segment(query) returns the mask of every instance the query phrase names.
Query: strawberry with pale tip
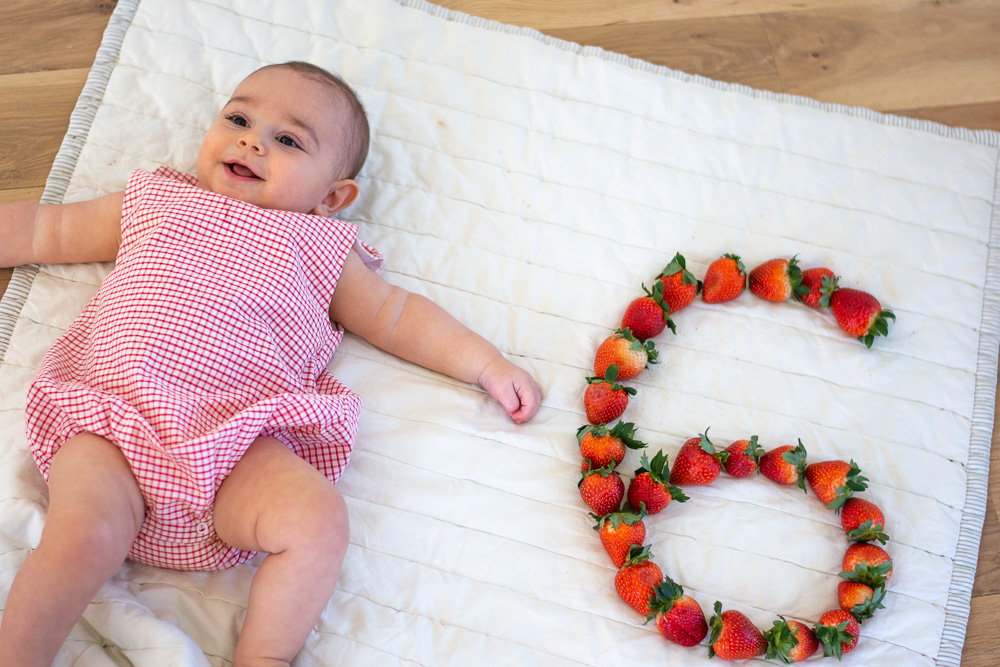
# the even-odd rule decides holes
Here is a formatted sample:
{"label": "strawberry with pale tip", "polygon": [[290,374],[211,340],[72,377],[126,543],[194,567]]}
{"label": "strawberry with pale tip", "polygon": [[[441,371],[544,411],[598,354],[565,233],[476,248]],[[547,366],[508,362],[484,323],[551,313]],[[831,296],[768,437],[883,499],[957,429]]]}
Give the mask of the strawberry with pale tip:
{"label": "strawberry with pale tip", "polygon": [[680,253],[676,253],[674,257],[661,273],[658,278],[662,286],[662,297],[669,307],[669,313],[674,314],[692,303],[702,288],[702,283],[696,279],[694,275],[686,269],[686,260]]}
{"label": "strawberry with pale tip", "polygon": [[749,476],[757,470],[758,461],[764,450],[758,443],[758,437],[754,435],[748,440],[744,439],[735,441],[725,448],[727,455],[724,465],[724,470],[731,476],[740,478]]}
{"label": "strawberry with pale tip", "polygon": [[728,457],[728,453],[724,451],[719,452],[707,437],[707,428],[705,433],[695,438],[691,438],[683,444],[675,457],[675,461],[670,473],[670,482],[678,486],[691,485],[709,485],[717,479]]}
{"label": "strawberry with pale tip", "polygon": [[869,349],[877,336],[888,336],[888,319],[896,320],[892,310],[883,309],[877,299],[867,292],[851,288],[837,288],[829,295],[829,302],[835,318],[841,329],[853,337],[859,338]]}
{"label": "strawberry with pale tip", "polygon": [[723,659],[734,660],[749,659],[766,653],[768,644],[760,630],[741,612],[733,610],[722,611],[721,603],[716,601],[714,607],[714,614],[708,623],[711,631],[708,653],[710,658],[717,655]]}
{"label": "strawberry with pale tip", "polygon": [[873,588],[861,582],[841,581],[838,585],[838,601],[842,609],[852,614],[859,623],[873,616],[876,610],[884,608],[882,603],[886,592],[884,586]]}
{"label": "strawberry with pale tip", "polygon": [[726,254],[711,263],[706,271],[702,289],[702,298],[705,303],[720,303],[733,300],[739,297],[745,289],[747,281],[746,271],[740,257],[734,254]]}
{"label": "strawberry with pale tip", "polygon": [[625,489],[624,483],[620,476],[611,465],[600,468],[594,468],[582,471],[581,478],[578,487],[582,498],[589,508],[600,517],[618,510],[624,497]]}
{"label": "strawberry with pale tip", "polygon": [[637,394],[636,389],[622,385],[617,382],[619,370],[617,364],[611,364],[605,371],[603,377],[586,377],[588,384],[584,396],[584,405],[588,421],[592,424],[606,424],[621,416],[624,412],[628,405],[629,397]]}
{"label": "strawberry with pale tip", "polygon": [[749,289],[754,295],[766,300],[776,302],[782,302],[790,299],[794,296],[800,297],[809,292],[809,288],[802,285],[802,272],[795,256],[790,259],[776,258],[767,261],[752,269],[748,275]]}
{"label": "strawberry with pale tip", "polygon": [[630,506],[636,511],[644,510],[647,514],[655,514],[661,511],[673,500],[684,502],[689,499],[680,489],[669,482],[668,467],[668,457],[660,450],[650,461],[644,453],[641,458],[640,465],[628,486],[627,499]]}
{"label": "strawberry with pale tip", "polygon": [[614,363],[618,368],[618,381],[625,381],[634,378],[646,368],[648,364],[658,363],[658,354],[652,341],[643,342],[637,339],[629,329],[619,329],[600,344],[595,355],[594,368],[596,377],[604,377],[609,367]]}
{"label": "strawberry with pale tip", "polygon": [[591,515],[597,522],[593,529],[598,532],[600,541],[616,566],[620,568],[627,559],[631,547],[636,546],[642,547],[646,534],[646,529],[643,519],[646,513],[642,512],[635,513],[622,511],[608,514],[603,516]]}
{"label": "strawberry with pale tip", "polygon": [[765,452],[758,461],[759,473],[779,484],[786,485],[797,485],[806,492],[806,480],[805,476],[806,460],[806,450],[800,439],[797,446],[781,446]]}
{"label": "strawberry with pale tip", "polygon": [[578,441],[584,461],[582,465],[582,470],[588,470],[592,468],[617,467],[625,456],[626,448],[633,449],[640,449],[646,447],[645,443],[635,437],[636,433],[635,425],[630,422],[619,421],[615,426],[609,429],[602,425],[583,425],[577,432]]}
{"label": "strawberry with pale tip", "polygon": [[663,574],[659,567],[652,561],[648,546],[643,547],[633,546],[630,550],[627,558],[616,574],[614,582],[615,588],[620,597],[644,617],[649,617],[650,607],[656,585],[663,581]]}
{"label": "strawberry with pale tip", "polygon": [[708,633],[708,625],[703,611],[697,601],[685,594],[683,588],[669,577],[664,577],[664,581],[655,586],[647,620],[655,620],[656,627],[664,638],[685,647],[691,647],[700,643]]}
{"label": "strawberry with pale tip", "polygon": [[621,329],[629,329],[636,338],[644,340],[657,336],[667,327],[676,334],[676,327],[669,315],[670,311],[669,304],[663,299],[663,285],[658,280],[650,291],[643,283],[644,296],[634,299],[627,307],[621,321]]}
{"label": "strawberry with pale tip", "polygon": [[765,658],[770,659],[777,659],[787,664],[804,660],[812,656],[818,648],[819,644],[812,630],[806,625],[798,621],[779,616],[779,619],[774,621],[773,627],[764,633],[768,646]]}
{"label": "strawberry with pale tip", "polygon": [[861,475],[858,466],[852,459],[850,463],[840,460],[833,460],[814,463],[807,466],[805,472],[810,487],[819,499],[830,509],[837,510],[856,492],[864,491],[867,487],[867,478]]}
{"label": "strawberry with pale tip", "polygon": [[824,657],[835,656],[839,660],[847,653],[854,649],[858,641],[860,629],[858,621],[848,612],[841,609],[826,611],[820,618],[817,624],[813,629],[814,634],[823,648]]}
{"label": "strawberry with pale tip", "polygon": [[868,542],[877,541],[884,545],[888,540],[888,536],[884,532],[885,521],[884,514],[878,506],[867,500],[856,497],[852,497],[845,502],[840,513],[842,526],[849,542]]}

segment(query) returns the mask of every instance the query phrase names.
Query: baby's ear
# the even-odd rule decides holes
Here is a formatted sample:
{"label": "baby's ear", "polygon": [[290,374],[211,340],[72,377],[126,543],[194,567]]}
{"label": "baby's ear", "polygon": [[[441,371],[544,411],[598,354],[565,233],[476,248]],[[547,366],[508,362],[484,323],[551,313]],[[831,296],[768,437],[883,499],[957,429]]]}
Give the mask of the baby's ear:
{"label": "baby's ear", "polygon": [[334,184],[327,196],[324,199],[312,212],[317,215],[325,217],[329,217],[351,205],[357,197],[360,190],[358,185],[353,179],[344,179]]}

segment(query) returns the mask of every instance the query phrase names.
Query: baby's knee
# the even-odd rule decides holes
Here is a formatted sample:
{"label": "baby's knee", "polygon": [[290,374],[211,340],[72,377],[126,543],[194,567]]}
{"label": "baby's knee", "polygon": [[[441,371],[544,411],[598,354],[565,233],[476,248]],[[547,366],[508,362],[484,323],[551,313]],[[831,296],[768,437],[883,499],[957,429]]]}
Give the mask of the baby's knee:
{"label": "baby's knee", "polygon": [[348,509],[343,497],[333,484],[327,483],[299,496],[296,506],[286,509],[292,514],[288,522],[295,527],[295,534],[292,538],[300,549],[312,551],[324,558],[333,558],[339,561],[346,551],[350,535]]}

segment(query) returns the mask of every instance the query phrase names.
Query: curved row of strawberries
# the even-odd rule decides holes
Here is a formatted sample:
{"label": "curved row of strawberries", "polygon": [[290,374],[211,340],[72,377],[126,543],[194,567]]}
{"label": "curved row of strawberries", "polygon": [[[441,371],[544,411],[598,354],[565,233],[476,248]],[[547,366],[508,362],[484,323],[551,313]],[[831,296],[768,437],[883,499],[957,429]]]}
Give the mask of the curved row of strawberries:
{"label": "curved row of strawberries", "polygon": [[[592,513],[601,542],[618,569],[614,584],[619,595],[671,641],[690,648],[709,636],[708,655],[740,660],[761,655],[788,663],[806,659],[823,646],[823,655],[840,658],[858,644],[860,625],[882,605],[893,565],[888,553],[874,542],[887,543],[884,514],[874,503],[854,496],[868,487],[856,463],[836,460],[806,464],[806,450],[801,442],[764,451],[756,436],[736,441],[720,451],[704,433],[685,442],[676,455],[672,470],[662,449],[649,459],[644,452],[628,488],[617,470],[628,448],[641,449],[648,445],[637,438],[635,424],[620,420],[612,427],[607,426],[623,414],[636,389],[622,385],[658,360],[653,338],[667,328],[676,329],[671,317],[701,295],[705,303],[720,303],[737,298],[748,287],[753,294],[770,301],[799,300],[812,307],[831,307],[840,327],[869,346],[876,335],[886,335],[892,311],[883,310],[875,298],[859,290],[839,287],[833,272],[823,268],[800,270],[795,259],[771,259],[747,273],[739,257],[727,253],[710,265],[702,283],[687,270],[684,257],[678,252],[649,290],[628,305],[619,328],[599,345],[584,399],[588,423],[576,432],[583,460],[579,491]],[[723,471],[735,478],[745,478],[756,472],[779,484],[809,489],[828,507],[838,513],[849,545],[843,560],[838,589],[839,608],[825,612],[813,626],[781,616],[763,633],[743,614],[714,603],[714,615],[707,621],[701,606],[651,560],[643,518],[661,512],[670,502],[689,500],[680,487],[712,484]]]}

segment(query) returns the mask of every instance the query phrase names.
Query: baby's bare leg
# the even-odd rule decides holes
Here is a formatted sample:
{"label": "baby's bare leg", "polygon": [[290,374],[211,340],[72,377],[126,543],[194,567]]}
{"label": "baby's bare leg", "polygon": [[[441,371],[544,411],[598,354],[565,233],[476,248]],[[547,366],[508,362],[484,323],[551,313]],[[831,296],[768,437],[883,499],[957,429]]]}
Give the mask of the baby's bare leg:
{"label": "baby's bare leg", "polygon": [[260,438],[254,443],[221,486],[216,499],[214,516],[217,534],[225,543],[241,549],[268,553],[253,580],[247,613],[236,650],[235,665],[286,665],[302,646],[332,595],[349,540],[349,531],[346,504],[336,487],[318,471],[273,438]]}
{"label": "baby's bare leg", "polygon": [[92,434],[81,434],[67,441],[54,457],[49,474],[49,508],[39,545],[22,564],[12,584],[0,627],[0,665],[50,665],[70,631],[100,587],[123,563],[143,522],[145,509],[139,488],[127,462],[119,449],[108,441]]}

